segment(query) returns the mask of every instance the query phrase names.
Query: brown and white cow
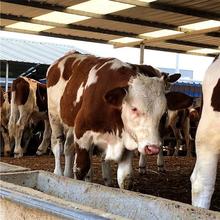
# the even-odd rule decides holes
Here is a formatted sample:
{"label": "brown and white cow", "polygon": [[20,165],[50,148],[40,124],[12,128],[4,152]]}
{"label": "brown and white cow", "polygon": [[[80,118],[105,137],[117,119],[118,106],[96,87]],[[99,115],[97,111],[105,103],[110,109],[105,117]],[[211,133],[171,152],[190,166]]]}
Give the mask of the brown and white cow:
{"label": "brown and white cow", "polygon": [[201,118],[198,127],[196,135],[196,152],[197,158],[195,166],[193,172],[191,176],[192,190],[192,204],[199,207],[208,208],[210,207],[211,198],[214,191],[215,182],[216,178],[217,166],[218,161],[220,152],[220,55],[209,67],[206,72],[203,82],[202,86],[203,96],[203,104]]}
{"label": "brown and white cow", "polygon": [[45,126],[42,142],[38,148],[37,154],[45,153],[50,143],[50,139],[51,131],[48,118],[47,109],[47,100],[46,85],[40,83],[35,80],[25,77],[19,77],[13,81],[12,86],[11,111],[9,123],[9,133],[11,138],[12,136],[15,140],[14,157],[23,157],[24,150],[21,146],[21,141],[24,130],[29,124],[30,121],[35,123],[40,120],[44,120]]}
{"label": "brown and white cow", "polygon": [[4,92],[4,91],[0,85],[0,128],[1,132],[4,142],[4,147],[3,145],[4,152],[4,156],[6,156],[10,155],[11,150],[10,143],[8,128],[8,124],[10,113],[10,91],[8,92]]}
{"label": "brown and white cow", "polygon": [[160,149],[160,140],[158,129],[160,119],[166,109],[168,102],[168,107],[174,107],[169,101],[176,98],[170,93],[165,95],[165,82],[163,77],[147,77],[138,73],[132,69],[132,66],[114,58],[101,58],[90,55],[85,55],[76,53],[70,53],[61,58],[51,65],[47,72],[48,104],[49,117],[52,130],[52,150],[55,156],[55,167],[54,174],[63,175],[60,158],[63,151],[65,155],[65,164],[64,175],[69,176],[73,175],[72,174],[73,142],[75,145],[75,163],[74,168],[75,176],[79,179],[83,179],[90,168],[90,163],[89,150],[93,144],[97,146],[105,152],[105,160],[115,160],[119,163],[117,175],[119,186],[123,188],[131,175],[132,169],[131,163],[132,155],[131,151],[137,149],[144,154],[157,154]]}

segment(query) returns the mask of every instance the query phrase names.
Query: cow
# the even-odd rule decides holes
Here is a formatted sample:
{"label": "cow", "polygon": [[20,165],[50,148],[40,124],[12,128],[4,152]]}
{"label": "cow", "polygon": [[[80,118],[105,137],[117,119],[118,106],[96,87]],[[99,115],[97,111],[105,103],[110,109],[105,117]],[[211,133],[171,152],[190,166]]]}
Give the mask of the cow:
{"label": "cow", "polygon": [[208,68],[205,74],[202,86],[203,98],[203,103],[201,117],[197,130],[195,143],[196,147],[196,153],[197,157],[195,166],[193,172],[191,176],[192,192],[192,205],[208,209],[210,206],[211,198],[213,194],[215,182],[216,178],[217,166],[220,150],[220,56],[219,55],[211,65]]}
{"label": "cow", "polygon": [[[171,101],[179,100],[179,96],[174,93],[165,94],[165,84],[164,77],[148,77],[133,70],[132,66],[115,58],[102,58],[91,55],[81,54],[77,52],[72,52],[65,55],[53,63],[49,68],[47,74],[48,109],[50,122],[52,130],[52,135],[51,140],[52,150],[55,156],[55,166],[54,173],[58,175],[72,176],[72,162],[75,149],[74,170],[74,174],[77,179],[84,179],[90,168],[90,160],[89,151],[92,146],[96,145],[105,152],[105,160],[113,160],[118,162],[118,168],[117,175],[118,183],[121,188],[125,188],[129,185],[132,169],[131,161],[132,157],[132,151],[136,149],[143,154],[157,154],[160,150],[160,138],[158,132],[158,128],[160,119],[167,107],[175,110]],[[65,156],[65,167],[63,172],[60,159],[62,152]],[[184,100],[184,102],[179,102],[179,105],[186,105],[190,100]]]}
{"label": "cow", "polygon": [[[189,120],[187,112],[187,109],[180,109],[182,110],[178,110],[174,111],[168,110],[161,120],[160,125],[160,135],[163,140],[169,133],[173,132],[175,137],[177,141],[177,146],[175,152],[176,156],[178,153],[180,145],[180,141],[182,138],[180,127],[184,128],[183,129],[184,138],[186,141],[186,145],[190,152],[190,146],[189,125]],[[165,80],[165,87],[166,91],[169,91],[171,84],[175,82],[180,78],[181,74],[174,74],[170,75],[166,73],[162,72],[161,72],[157,69],[151,66],[147,65],[136,65],[132,64],[133,69],[134,69],[142,74],[143,74],[150,77],[159,77],[164,76]],[[146,171],[146,158],[145,156],[141,154],[139,160],[139,173],[144,174]],[[158,170],[163,172],[164,170],[164,166],[163,153],[162,148],[157,159]],[[183,93],[182,96],[184,100],[184,96],[186,97]],[[191,105],[191,102],[189,102],[189,105]],[[178,127],[177,124],[181,124]],[[191,100],[192,102],[192,97]]]}
{"label": "cow", "polygon": [[14,80],[12,84],[11,110],[9,122],[9,133],[11,138],[14,138],[15,141],[14,156],[18,158],[23,156],[24,150],[21,146],[21,141],[23,133],[25,128],[29,126],[29,122],[37,123],[40,120],[44,120],[45,127],[44,130],[43,139],[39,147],[38,146],[37,154],[40,155],[46,152],[48,147],[50,143],[50,139],[51,131],[47,111],[47,100],[46,85],[42,84],[35,80],[25,77],[21,76]]}
{"label": "cow", "polygon": [[10,155],[11,150],[10,143],[8,128],[8,124],[10,113],[10,91],[6,92],[5,93],[1,86],[0,85],[0,128],[2,136],[4,141],[4,145],[3,149],[4,153],[4,156],[6,156]]}

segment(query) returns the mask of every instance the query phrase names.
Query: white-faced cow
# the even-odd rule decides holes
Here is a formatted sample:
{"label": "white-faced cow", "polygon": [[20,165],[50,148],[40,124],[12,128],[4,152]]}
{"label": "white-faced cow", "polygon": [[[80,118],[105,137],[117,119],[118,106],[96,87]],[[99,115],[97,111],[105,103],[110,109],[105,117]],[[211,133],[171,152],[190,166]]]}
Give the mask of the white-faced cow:
{"label": "white-faced cow", "polygon": [[1,132],[4,142],[3,150],[4,152],[4,156],[6,156],[10,155],[11,150],[10,146],[10,142],[8,128],[8,124],[10,113],[10,91],[5,93],[0,85],[0,128]]}
{"label": "white-faced cow", "polygon": [[35,123],[40,120],[44,120],[45,126],[42,142],[38,148],[37,154],[41,154],[46,152],[47,148],[50,143],[50,139],[51,131],[48,118],[47,109],[47,100],[46,85],[40,83],[32,79],[25,77],[19,77],[13,81],[12,86],[11,111],[9,123],[9,133],[11,138],[12,136],[15,140],[14,157],[23,157],[24,150],[21,146],[21,141],[24,130],[30,122]]}
{"label": "white-faced cow", "polygon": [[220,151],[220,55],[212,64],[211,64],[206,72],[202,86],[203,96],[203,104],[201,118],[198,127],[196,135],[196,152],[197,158],[195,166],[191,177],[192,187],[192,203],[193,205],[205,208],[209,208],[212,195],[214,191],[217,167]]}
{"label": "white-faced cow", "polygon": [[117,59],[111,58],[101,58],[90,55],[83,55],[76,52],[72,52],[61,58],[51,65],[47,72],[48,104],[49,117],[52,130],[52,150],[55,156],[55,168],[54,172],[59,175],[63,174],[60,158],[63,151],[65,155],[65,164],[64,175],[69,176],[73,175],[72,174],[73,142],[75,145],[75,161],[74,170],[76,178],[83,180],[90,168],[89,148],[94,144],[105,152],[105,160],[114,160],[119,163],[117,175],[118,183],[121,188],[126,187],[132,172],[131,159],[131,150],[137,149],[143,154],[157,154],[160,150],[160,139],[158,129],[160,119],[167,107],[173,107],[169,100],[175,99],[171,93],[165,95],[165,83],[164,78],[153,77],[151,78],[140,74],[133,70],[131,65],[122,62]]}
{"label": "white-faced cow", "polygon": [[[176,152],[178,152],[180,144],[180,140],[182,139],[180,128],[181,127],[183,131],[184,138],[186,142],[186,147],[190,153],[190,147],[189,124],[189,120],[187,112],[187,109],[179,109],[181,110],[177,110],[173,111],[169,110],[163,116],[160,122],[160,136],[164,141],[165,136],[170,133],[173,132],[177,142]],[[149,77],[160,77],[164,76],[165,84],[165,90],[168,92],[172,83],[176,82],[180,77],[181,76],[180,74],[176,74],[170,75],[166,73],[161,72],[157,69],[151,66],[147,65],[136,65],[132,64],[133,69],[134,69],[140,73],[145,75]],[[143,175],[146,171],[146,157],[142,154],[140,155],[139,164],[139,172]],[[164,167],[163,152],[161,147],[161,151],[159,153],[157,160],[158,170],[160,171],[164,171]],[[185,107],[189,107],[192,103],[193,99],[189,97],[184,94],[177,94],[181,97],[182,101],[183,99],[192,100],[188,102],[188,106],[185,105]]]}

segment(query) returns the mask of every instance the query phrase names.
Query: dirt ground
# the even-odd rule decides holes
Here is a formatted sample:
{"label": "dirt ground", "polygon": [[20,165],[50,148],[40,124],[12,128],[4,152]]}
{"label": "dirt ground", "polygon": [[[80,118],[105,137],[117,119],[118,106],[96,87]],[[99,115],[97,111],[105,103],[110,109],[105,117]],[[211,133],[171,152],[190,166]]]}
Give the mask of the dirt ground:
{"label": "dirt ground", "polygon": [[[134,191],[161,197],[182,202],[186,203],[190,203],[191,199],[191,189],[190,176],[192,172],[195,162],[195,158],[179,157],[165,157],[165,163],[166,173],[158,173],[156,163],[156,156],[147,156],[147,170],[146,174],[142,175],[138,174],[138,159],[136,156],[133,163],[134,171],[134,177],[133,186],[132,190]],[[53,156],[48,156],[26,156],[22,158],[2,157],[0,161],[8,163],[21,166],[30,168],[34,170],[44,170],[48,171],[53,172],[54,166],[54,160]],[[216,211],[220,211],[220,162],[218,165],[218,175],[217,175],[215,191],[212,200],[211,209]],[[100,158],[94,156],[94,178],[93,182],[103,184],[103,181],[101,175],[101,171]],[[117,165],[112,163],[113,169],[113,181],[114,187],[118,187],[116,180],[116,171]],[[64,158],[62,158],[62,164],[64,164]]]}

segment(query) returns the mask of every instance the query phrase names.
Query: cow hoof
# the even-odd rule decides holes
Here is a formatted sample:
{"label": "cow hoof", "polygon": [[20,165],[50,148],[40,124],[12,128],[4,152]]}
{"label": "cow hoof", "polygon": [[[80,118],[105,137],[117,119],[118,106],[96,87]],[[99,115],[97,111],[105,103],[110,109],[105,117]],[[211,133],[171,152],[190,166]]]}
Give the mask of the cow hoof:
{"label": "cow hoof", "polygon": [[36,153],[37,156],[40,156],[45,154],[47,153],[42,150],[38,149]]}
{"label": "cow hoof", "polygon": [[54,173],[55,174],[59,176],[63,176],[63,174],[61,170],[56,170],[55,168]]}
{"label": "cow hoof", "polygon": [[23,153],[14,153],[14,158],[19,158],[23,157]]}
{"label": "cow hoof", "polygon": [[185,156],[189,157],[193,157],[193,154],[191,153],[187,153],[187,155]]}
{"label": "cow hoof", "polygon": [[173,155],[174,156],[178,156],[178,150],[177,152],[175,151]]}
{"label": "cow hoof", "polygon": [[164,167],[158,167],[158,172],[161,173],[166,173],[166,169],[165,171]]}
{"label": "cow hoof", "polygon": [[104,185],[109,187],[113,186],[112,183],[112,181],[106,178],[104,178]]}
{"label": "cow hoof", "polygon": [[131,177],[126,177],[122,183],[120,187],[120,188],[128,190],[131,190],[132,188],[132,181]]}
{"label": "cow hoof", "polygon": [[138,172],[140,172],[138,173],[142,175],[146,174],[146,170],[145,167],[139,167]]}
{"label": "cow hoof", "polygon": [[11,151],[5,151],[4,154],[5,157],[9,157],[11,155]]}
{"label": "cow hoof", "polygon": [[64,170],[64,176],[67,177],[72,178],[73,177],[73,173],[71,172],[65,172]]}

